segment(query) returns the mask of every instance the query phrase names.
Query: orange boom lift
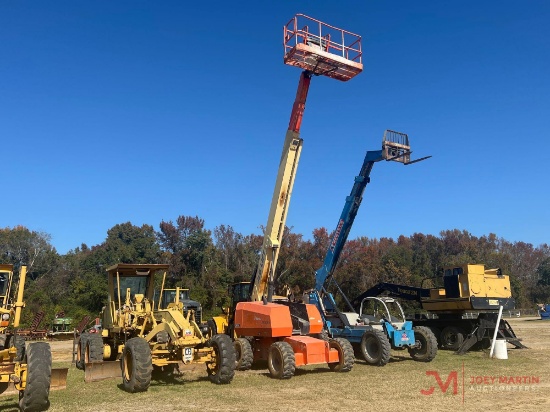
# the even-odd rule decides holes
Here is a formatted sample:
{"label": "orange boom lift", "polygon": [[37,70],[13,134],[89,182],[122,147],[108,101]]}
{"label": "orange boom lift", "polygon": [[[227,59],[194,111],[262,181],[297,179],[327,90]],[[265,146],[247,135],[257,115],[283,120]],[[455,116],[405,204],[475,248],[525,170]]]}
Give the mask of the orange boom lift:
{"label": "orange boom lift", "polygon": [[[351,79],[362,71],[361,37],[304,15],[298,14],[284,26],[284,63],[304,69],[301,75],[285,139],[258,267],[251,283],[245,282],[234,286],[233,295],[239,297],[240,302],[233,302],[234,313],[230,313],[226,331],[235,337],[239,369],[248,369],[255,360],[267,360],[272,377],[283,379],[293,376],[296,366],[316,364],[328,364],[334,371],[350,371],[354,362],[353,349],[345,339],[320,340],[324,322],[315,305],[281,301],[273,302],[273,284],[278,255],[303,142],[299,134],[311,77],[321,75],[343,81]],[[235,287],[242,289],[235,293]]]}

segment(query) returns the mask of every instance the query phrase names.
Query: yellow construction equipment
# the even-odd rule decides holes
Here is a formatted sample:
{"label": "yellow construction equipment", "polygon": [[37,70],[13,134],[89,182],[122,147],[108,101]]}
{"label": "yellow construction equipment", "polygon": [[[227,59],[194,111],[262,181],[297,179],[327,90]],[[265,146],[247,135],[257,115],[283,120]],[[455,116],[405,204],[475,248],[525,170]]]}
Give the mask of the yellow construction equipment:
{"label": "yellow construction equipment", "polygon": [[[501,319],[497,327],[499,306],[508,311],[515,308],[515,302],[512,296],[509,276],[502,273],[500,269],[485,269],[484,264],[463,264],[444,268],[442,279],[443,287],[428,288],[389,283],[380,283],[353,299],[351,303],[358,311],[364,298],[386,294],[390,296],[419,302],[421,307],[427,314],[418,315],[411,319],[414,325],[430,328],[436,337],[441,348],[455,351],[462,355],[472,348],[485,348],[489,345],[496,327],[498,338],[505,339],[517,348],[526,348],[506,320]],[[439,277],[428,279],[439,281]]]}
{"label": "yellow construction equipment", "polygon": [[[210,379],[213,383],[220,384],[230,383],[234,376],[235,362],[235,354],[232,340],[226,335],[207,335],[207,327],[196,322],[194,310],[189,309],[184,316],[179,287],[174,294],[174,300],[165,306],[163,302],[165,280],[169,265],[161,264],[118,264],[107,268],[109,290],[108,301],[101,314],[102,328],[101,333],[83,333],[77,340],[76,367],[85,370],[85,382],[115,377],[122,377],[123,388],[129,392],[139,392],[146,391],[150,384],[154,370],[159,373],[171,373],[176,369],[194,369],[199,365],[205,365]],[[157,272],[162,272],[159,300],[154,302],[155,281]]]}
{"label": "yellow construction equipment", "polygon": [[14,303],[10,298],[14,277],[13,264],[1,264],[0,269],[0,394],[5,395],[12,395],[19,392],[19,406],[22,411],[42,411],[49,408],[49,390],[66,389],[67,368],[52,368],[52,359],[50,345],[45,342],[35,342],[25,345],[25,339],[17,334],[21,316],[22,309],[25,305],[23,298],[27,267],[21,266],[18,279],[17,296]]}

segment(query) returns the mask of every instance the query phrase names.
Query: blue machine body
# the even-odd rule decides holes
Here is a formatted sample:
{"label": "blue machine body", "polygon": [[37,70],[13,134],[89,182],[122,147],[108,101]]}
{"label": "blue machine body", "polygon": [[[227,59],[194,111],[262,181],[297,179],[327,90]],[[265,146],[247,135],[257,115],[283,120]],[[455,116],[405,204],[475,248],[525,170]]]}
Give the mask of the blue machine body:
{"label": "blue machine body", "polygon": [[541,305],[543,306],[539,309],[539,313],[540,315],[542,320],[550,320],[550,304],[544,304],[546,305]]}

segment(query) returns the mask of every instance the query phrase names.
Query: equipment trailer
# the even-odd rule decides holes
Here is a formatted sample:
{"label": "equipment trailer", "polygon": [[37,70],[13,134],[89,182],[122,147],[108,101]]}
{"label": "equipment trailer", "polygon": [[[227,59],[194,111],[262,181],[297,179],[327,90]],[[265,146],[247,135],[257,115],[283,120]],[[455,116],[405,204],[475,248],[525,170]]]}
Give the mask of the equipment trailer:
{"label": "equipment trailer", "polygon": [[[368,296],[378,296],[384,294],[393,297],[419,302],[427,314],[410,319],[416,327],[428,327],[435,335],[441,348],[455,351],[462,355],[472,348],[487,348],[494,334],[499,306],[506,310],[514,309],[515,302],[511,295],[510,281],[508,276],[502,274],[500,269],[485,270],[484,264],[466,264],[444,269],[443,288],[426,288],[387,283],[381,283],[364,292],[351,301],[353,307],[359,309],[362,301]],[[501,318],[496,337],[504,339],[517,348],[526,348],[520,341],[507,321]]]}

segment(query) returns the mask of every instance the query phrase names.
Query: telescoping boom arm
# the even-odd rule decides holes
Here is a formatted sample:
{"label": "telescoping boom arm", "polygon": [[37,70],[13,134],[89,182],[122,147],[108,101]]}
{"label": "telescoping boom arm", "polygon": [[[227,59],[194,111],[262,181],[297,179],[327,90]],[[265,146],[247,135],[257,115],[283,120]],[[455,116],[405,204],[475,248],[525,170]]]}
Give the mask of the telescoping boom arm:
{"label": "telescoping boom arm", "polygon": [[308,71],[302,71],[284,143],[266,228],[259,262],[254,275],[250,300],[259,301],[265,296],[271,301],[274,272],[277,262],[281,240],[283,235],[287,214],[303,142],[300,136],[300,129],[312,74]]}
{"label": "telescoping boom arm", "polygon": [[382,150],[372,151],[367,151],[364,161],[359,174],[355,179],[350,195],[347,198],[335,231],[329,245],[322,267],[317,270],[315,274],[316,281],[315,286],[315,292],[321,292],[326,282],[332,275],[349,234],[360,206],[365,188],[370,181],[370,174],[375,163],[382,160],[391,161],[396,161],[408,165],[429,158],[430,156],[412,161],[409,159],[411,154],[408,136],[405,134],[389,130],[385,131],[382,143]]}
{"label": "telescoping boom arm", "polygon": [[363,71],[361,44],[361,37],[356,34],[337,28],[302,14],[296,14],[283,28],[284,63],[296,67],[303,69],[295,98],[285,139],[264,237],[260,259],[251,283],[250,301],[272,300],[274,275],[294,183],[303,142],[299,134],[310,83],[312,76],[323,76],[346,82]]}

